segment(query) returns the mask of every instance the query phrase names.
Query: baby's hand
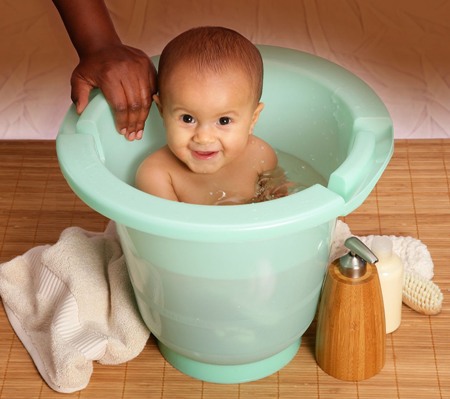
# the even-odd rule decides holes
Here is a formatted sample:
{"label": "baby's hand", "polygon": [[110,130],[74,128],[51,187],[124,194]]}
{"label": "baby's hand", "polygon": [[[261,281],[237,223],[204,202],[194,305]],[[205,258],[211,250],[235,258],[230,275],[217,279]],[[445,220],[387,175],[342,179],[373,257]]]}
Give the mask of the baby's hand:
{"label": "baby's hand", "polygon": [[284,197],[289,195],[289,189],[295,184],[287,180],[284,170],[280,167],[278,165],[275,169],[265,172],[261,175],[257,183],[257,190],[255,198],[252,202],[262,202],[275,199]]}

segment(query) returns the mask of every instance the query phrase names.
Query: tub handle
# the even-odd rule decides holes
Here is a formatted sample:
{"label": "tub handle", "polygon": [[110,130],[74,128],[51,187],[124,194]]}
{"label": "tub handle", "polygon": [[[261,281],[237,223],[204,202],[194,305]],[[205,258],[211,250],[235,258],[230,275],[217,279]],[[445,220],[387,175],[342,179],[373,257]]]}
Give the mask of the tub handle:
{"label": "tub handle", "polygon": [[349,154],[346,159],[330,176],[328,187],[329,189],[343,197],[347,204],[353,197],[358,194],[359,190],[363,185],[367,177],[370,176],[373,169],[375,154],[376,141],[374,133],[369,131],[359,131],[356,136],[352,147]]}
{"label": "tub handle", "polygon": [[103,96],[99,90],[95,88],[91,93],[89,104],[80,116],[76,124],[76,133],[86,134],[92,136],[95,142],[95,148],[102,163],[104,163],[106,159],[98,127],[97,122],[105,112],[109,111],[109,107]]}

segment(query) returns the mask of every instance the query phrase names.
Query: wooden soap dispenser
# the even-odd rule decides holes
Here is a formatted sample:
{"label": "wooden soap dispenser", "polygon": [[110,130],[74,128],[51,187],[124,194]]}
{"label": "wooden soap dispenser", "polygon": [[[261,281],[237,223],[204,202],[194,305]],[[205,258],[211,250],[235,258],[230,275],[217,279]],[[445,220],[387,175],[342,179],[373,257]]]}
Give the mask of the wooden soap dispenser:
{"label": "wooden soap dispenser", "polygon": [[382,293],[379,279],[375,265],[378,259],[357,237],[351,237],[346,240],[345,245],[351,252],[333,262],[329,267],[322,290],[318,313],[315,351],[317,364],[328,374],[336,378],[347,381],[359,381],[372,377],[384,367],[386,338],[385,319]]}

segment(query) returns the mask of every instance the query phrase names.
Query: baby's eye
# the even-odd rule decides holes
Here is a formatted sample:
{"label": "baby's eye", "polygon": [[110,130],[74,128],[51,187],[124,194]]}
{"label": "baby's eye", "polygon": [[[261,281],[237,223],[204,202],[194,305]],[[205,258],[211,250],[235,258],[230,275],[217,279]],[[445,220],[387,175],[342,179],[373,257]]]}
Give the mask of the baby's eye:
{"label": "baby's eye", "polygon": [[231,118],[229,117],[222,117],[220,118],[219,119],[219,124],[222,125],[229,125],[227,124],[231,123]]}
{"label": "baby's eye", "polygon": [[192,123],[196,122],[195,121],[194,117],[188,114],[183,114],[181,118],[183,122],[188,124]]}

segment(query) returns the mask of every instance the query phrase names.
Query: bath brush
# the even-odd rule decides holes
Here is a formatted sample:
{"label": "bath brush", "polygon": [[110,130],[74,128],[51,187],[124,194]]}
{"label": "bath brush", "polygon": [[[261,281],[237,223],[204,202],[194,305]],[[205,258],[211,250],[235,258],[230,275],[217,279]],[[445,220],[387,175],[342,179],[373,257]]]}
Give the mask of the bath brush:
{"label": "bath brush", "polygon": [[417,274],[406,272],[404,276],[402,299],[405,304],[414,310],[422,314],[429,315],[434,315],[439,314],[442,308],[443,295],[438,286],[430,280],[428,280]]}

